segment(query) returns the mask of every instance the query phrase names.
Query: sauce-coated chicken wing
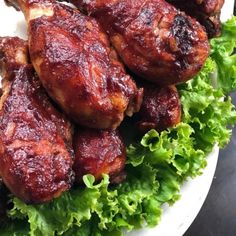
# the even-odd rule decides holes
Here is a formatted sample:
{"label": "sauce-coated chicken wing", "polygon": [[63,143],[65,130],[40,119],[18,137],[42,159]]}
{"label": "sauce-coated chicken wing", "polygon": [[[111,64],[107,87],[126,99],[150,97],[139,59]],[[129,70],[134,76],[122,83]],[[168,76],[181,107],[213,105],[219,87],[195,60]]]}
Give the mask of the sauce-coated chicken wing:
{"label": "sauce-coated chicken wing", "polygon": [[5,184],[13,194],[28,203],[42,203],[57,197],[70,188],[73,180],[72,161],[73,154],[72,147],[72,127],[69,121],[60,113],[53,106],[35,73],[32,65],[28,64],[28,48],[26,42],[18,38],[0,38],[0,52],[1,66],[3,78],[3,93],[0,100],[0,174]]}
{"label": "sauce-coated chicken wing", "polygon": [[144,89],[144,93],[143,102],[140,110],[137,114],[139,120],[137,124],[140,131],[145,132],[151,129],[157,129],[159,132],[167,128],[172,127],[177,124],[181,121],[181,105],[179,97],[178,92],[175,86],[171,86],[160,88],[156,87],[152,84],[143,84]]}
{"label": "sauce-coated chicken wing", "polygon": [[94,16],[98,20],[109,35],[110,40],[120,56],[131,71],[144,78],[160,85],[169,85],[179,83],[189,79],[199,72],[208,56],[209,50],[209,46],[207,36],[203,27],[194,19],[177,10],[177,9],[163,0],[95,0],[91,1],[83,0],[71,0],[75,5],[84,10],[90,15]]}
{"label": "sauce-coated chicken wing", "polygon": [[187,0],[189,1],[183,0],[167,0],[167,1],[183,11],[184,11],[189,15],[197,19],[205,28],[210,38],[213,37],[220,35],[221,31],[221,27],[220,16],[221,9],[224,3],[224,0]]}
{"label": "sauce-coated chicken wing", "polygon": [[100,180],[102,178],[102,174],[108,174],[110,178],[110,183],[119,183],[124,180],[125,176],[126,176],[124,170],[126,158],[126,152],[125,145],[118,131],[117,130],[113,131],[96,130],[88,129],[79,129],[74,139],[75,161],[73,167],[76,177],[76,182],[81,183],[83,175],[88,174],[94,175],[96,180]]}
{"label": "sauce-coated chicken wing", "polygon": [[49,94],[72,119],[81,125],[93,128],[110,129],[114,129],[120,124],[123,119],[125,114],[130,116],[135,112],[139,110],[142,98],[142,90],[138,90],[135,84],[129,75],[127,75],[122,64],[118,60],[116,53],[111,47],[107,37],[100,26],[95,19],[82,14],[77,10],[63,4],[57,3],[53,0],[19,0],[18,2],[25,16],[28,23],[29,39],[29,49],[32,62],[44,86]]}

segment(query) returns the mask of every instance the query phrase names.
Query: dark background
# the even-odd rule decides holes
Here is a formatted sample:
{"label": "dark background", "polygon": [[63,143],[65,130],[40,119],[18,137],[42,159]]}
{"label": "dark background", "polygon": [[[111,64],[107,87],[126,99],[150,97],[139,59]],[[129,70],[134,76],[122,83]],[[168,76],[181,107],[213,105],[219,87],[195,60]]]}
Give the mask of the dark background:
{"label": "dark background", "polygon": [[[184,236],[236,236],[236,126],[233,131],[232,139],[230,143],[225,149],[220,151],[218,163],[215,174],[210,191],[204,204],[201,210],[193,223],[185,234]],[[236,92],[231,96],[235,105],[236,103]],[[234,13],[236,16],[236,7],[234,7]]]}

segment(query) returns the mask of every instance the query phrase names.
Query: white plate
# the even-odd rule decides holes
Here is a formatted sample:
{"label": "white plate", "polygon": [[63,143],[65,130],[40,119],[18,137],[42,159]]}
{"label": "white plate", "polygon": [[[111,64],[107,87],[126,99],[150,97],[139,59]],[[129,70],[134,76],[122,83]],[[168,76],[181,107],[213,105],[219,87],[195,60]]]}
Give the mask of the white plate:
{"label": "white plate", "polygon": [[[162,219],[159,225],[152,229],[145,229],[129,232],[124,235],[129,236],[180,236],[184,234],[195,218],[204,202],[210,187],[214,174],[217,162],[219,150],[216,146],[212,153],[208,157],[208,166],[204,171],[202,175],[194,179],[189,180],[181,189],[181,194],[182,196],[180,200],[176,202],[174,206],[170,207],[166,205],[162,207],[164,208]],[[0,36],[19,36],[22,38],[26,39],[26,28],[24,18],[22,12],[17,12],[12,8],[6,7],[3,0],[1,0],[0,5]],[[225,20],[231,16],[233,11],[234,0],[226,0],[222,13],[222,20]]]}

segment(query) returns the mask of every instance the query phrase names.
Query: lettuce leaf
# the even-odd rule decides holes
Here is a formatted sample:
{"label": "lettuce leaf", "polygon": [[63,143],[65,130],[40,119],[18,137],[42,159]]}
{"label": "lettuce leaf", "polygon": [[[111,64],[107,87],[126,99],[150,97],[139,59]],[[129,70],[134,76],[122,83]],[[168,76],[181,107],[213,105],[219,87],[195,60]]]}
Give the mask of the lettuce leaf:
{"label": "lettuce leaf", "polygon": [[[105,175],[103,180],[98,184],[94,184],[94,177],[89,175],[83,177],[87,188],[79,188],[69,191],[59,198],[47,204],[35,206],[26,204],[16,198],[13,199],[14,208],[9,211],[9,216],[14,219],[20,219],[24,218],[28,220],[30,227],[29,235],[45,235],[49,236],[54,235],[76,235],[75,232],[79,235],[105,235],[105,233],[115,235],[121,235],[121,229],[125,227],[129,229],[140,228],[145,221],[150,226],[156,225],[161,213],[161,209],[155,195],[159,187],[156,181],[156,170],[145,164],[135,169],[131,168],[129,171],[128,181],[114,189],[108,187],[109,181],[108,176]],[[20,233],[15,235],[22,235]]]}
{"label": "lettuce leaf", "polygon": [[[0,226],[0,235],[25,235],[38,236],[45,235],[50,236],[54,235],[83,236],[104,236],[108,235],[121,236],[124,229],[129,230],[145,226],[152,227],[159,223],[162,211],[161,205],[165,203],[172,204],[180,198],[179,191],[183,182],[189,177],[200,175],[207,164],[207,155],[217,143],[221,148],[229,141],[232,127],[236,122],[236,112],[230,98],[223,94],[236,88],[235,63],[235,56],[231,55],[235,46],[236,26],[236,19],[235,17],[223,25],[223,33],[221,37],[211,40],[212,49],[211,56],[207,61],[203,69],[193,80],[178,86],[182,105],[183,115],[181,123],[174,127],[159,133],[155,130],[151,130],[138,141],[127,147],[127,178],[125,182],[116,186],[109,186],[109,177],[105,175],[101,183],[95,183],[94,177],[90,175],[83,176],[85,187],[75,187],[57,199],[49,203],[41,205],[28,205],[16,198],[11,198],[13,207],[8,211],[9,222],[4,226]],[[211,85],[215,80],[217,89]]]}
{"label": "lettuce leaf", "polygon": [[222,88],[224,92],[228,93],[233,91],[236,90],[236,54],[233,54],[234,50],[236,46],[236,15],[229,20],[227,22],[223,23],[222,31],[222,35],[220,37],[212,39],[210,42],[211,44],[211,56],[215,61],[217,65],[217,70],[215,74],[214,75],[216,79],[218,88]]}
{"label": "lettuce leaf", "polygon": [[232,127],[236,121],[234,106],[231,102],[231,98],[228,96],[224,96],[223,89],[220,88],[216,89],[213,88],[210,82],[209,69],[211,69],[213,73],[215,69],[212,59],[208,59],[203,70],[195,79],[188,82],[184,84],[179,87],[179,91],[183,108],[183,122],[187,123],[194,129],[194,133],[192,136],[195,141],[195,147],[200,149],[207,153],[208,153],[212,150],[212,146],[217,143],[220,147],[224,147],[229,141],[231,133]]}

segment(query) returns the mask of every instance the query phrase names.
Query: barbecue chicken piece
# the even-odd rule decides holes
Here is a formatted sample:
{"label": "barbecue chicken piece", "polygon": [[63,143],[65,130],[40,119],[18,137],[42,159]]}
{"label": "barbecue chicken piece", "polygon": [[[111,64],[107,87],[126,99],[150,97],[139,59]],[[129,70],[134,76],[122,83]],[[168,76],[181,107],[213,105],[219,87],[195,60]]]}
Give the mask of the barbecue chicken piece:
{"label": "barbecue chicken piece", "polygon": [[70,122],[60,113],[53,106],[29,62],[27,47],[26,42],[18,38],[0,38],[0,50],[1,66],[3,79],[2,83],[3,87],[3,93],[0,100],[0,174],[5,184],[13,194],[27,203],[43,203],[61,195],[62,193],[70,188],[73,180],[72,161],[73,154],[72,147],[72,128]]}
{"label": "barbecue chicken piece", "polygon": [[224,3],[224,0],[187,0],[189,1],[183,0],[167,0],[167,1],[183,11],[184,11],[189,15],[197,19],[205,28],[210,38],[217,36],[219,36],[221,32],[221,26],[220,17],[221,9]]}
{"label": "barbecue chicken piece", "polygon": [[159,131],[172,127],[179,123],[181,120],[181,105],[179,97],[178,92],[175,86],[171,86],[160,88],[156,87],[152,84],[144,84],[144,96],[140,111],[137,113],[138,121],[137,125],[140,131],[145,132],[149,131],[151,129],[155,129]]}
{"label": "barbecue chicken piece", "polygon": [[123,181],[126,176],[124,170],[126,159],[126,152],[125,145],[118,131],[117,130],[111,131],[98,130],[90,129],[79,129],[74,139],[75,161],[73,167],[76,177],[76,182],[81,184],[83,175],[88,174],[94,175],[96,180],[101,180],[103,174],[108,174],[110,178],[110,183],[119,183]]}
{"label": "barbecue chicken piece", "polygon": [[109,35],[111,42],[124,62],[130,70],[143,78],[151,81],[161,86],[179,83],[190,79],[200,71],[209,53],[209,46],[206,33],[203,27],[194,19],[175,9],[174,7],[163,0],[134,0],[130,1],[124,0],[96,0],[92,1],[82,0],[70,0],[76,5],[98,20]]}
{"label": "barbecue chicken piece", "polygon": [[18,2],[25,16],[28,23],[29,43],[29,49],[32,62],[44,86],[49,94],[74,121],[81,125],[93,128],[108,129],[114,129],[119,126],[125,114],[131,116],[135,112],[139,110],[142,99],[142,90],[138,90],[134,82],[129,75],[126,74],[124,67],[119,61],[115,52],[111,47],[106,35],[96,20],[82,14],[77,10],[63,4],[57,3],[53,0],[19,0]]}

